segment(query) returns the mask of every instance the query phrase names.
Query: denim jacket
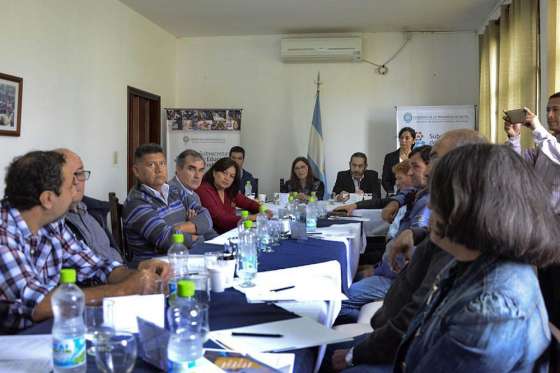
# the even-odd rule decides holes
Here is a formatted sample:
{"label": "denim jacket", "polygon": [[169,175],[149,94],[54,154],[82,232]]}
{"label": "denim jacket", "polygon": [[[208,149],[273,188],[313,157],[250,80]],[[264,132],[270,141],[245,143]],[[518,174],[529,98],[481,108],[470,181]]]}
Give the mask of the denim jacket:
{"label": "denim jacket", "polygon": [[453,261],[438,275],[423,307],[409,327],[397,354],[395,372],[546,372],[548,364],[547,348],[551,340],[546,311],[535,271],[530,265],[507,261],[503,259],[482,255],[471,263],[462,274],[457,274],[457,262]]}

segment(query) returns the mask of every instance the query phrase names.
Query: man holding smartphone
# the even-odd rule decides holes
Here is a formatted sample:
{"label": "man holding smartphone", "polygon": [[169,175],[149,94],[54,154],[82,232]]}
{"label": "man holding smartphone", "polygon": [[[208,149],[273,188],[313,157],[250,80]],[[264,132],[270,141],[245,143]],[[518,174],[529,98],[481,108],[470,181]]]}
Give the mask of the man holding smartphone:
{"label": "man holding smartphone", "polygon": [[[550,96],[547,107],[547,121],[550,132],[543,127],[537,116],[528,109],[524,108],[526,114],[524,118],[523,117],[511,119],[506,111],[504,129],[508,137],[507,143],[517,152],[525,158],[534,167],[536,172],[550,189],[552,193],[551,194],[550,200],[555,209],[556,213],[560,213],[560,145],[559,141],[560,137],[560,92]],[[532,130],[535,148],[521,150],[520,135],[521,126],[524,126]],[[511,117],[515,117],[514,112]]]}

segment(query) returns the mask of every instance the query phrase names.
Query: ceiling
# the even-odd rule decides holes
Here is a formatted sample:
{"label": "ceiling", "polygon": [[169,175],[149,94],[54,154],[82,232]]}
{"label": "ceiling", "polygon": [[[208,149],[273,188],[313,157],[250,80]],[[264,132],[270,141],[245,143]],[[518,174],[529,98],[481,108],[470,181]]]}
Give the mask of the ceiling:
{"label": "ceiling", "polygon": [[200,36],[275,34],[370,32],[407,31],[475,31],[481,28],[494,8],[502,0],[157,0],[119,0],[123,3],[177,37]]}

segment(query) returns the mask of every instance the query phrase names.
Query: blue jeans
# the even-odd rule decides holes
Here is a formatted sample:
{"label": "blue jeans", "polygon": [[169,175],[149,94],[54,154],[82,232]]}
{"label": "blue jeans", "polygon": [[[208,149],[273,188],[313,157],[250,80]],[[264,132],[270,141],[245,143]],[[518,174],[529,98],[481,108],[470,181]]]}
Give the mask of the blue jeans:
{"label": "blue jeans", "polygon": [[368,303],[384,299],[385,296],[392,283],[392,279],[383,276],[373,275],[375,276],[368,277],[352,284],[348,290],[347,295],[349,299],[342,302],[342,306],[336,324],[349,323],[357,322],[361,307]]}

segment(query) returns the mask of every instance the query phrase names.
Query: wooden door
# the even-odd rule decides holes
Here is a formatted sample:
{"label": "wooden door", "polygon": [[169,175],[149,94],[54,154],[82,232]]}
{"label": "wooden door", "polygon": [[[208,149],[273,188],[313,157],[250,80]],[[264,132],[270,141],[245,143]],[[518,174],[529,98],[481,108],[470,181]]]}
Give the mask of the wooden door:
{"label": "wooden door", "polygon": [[134,158],[134,151],[140,145],[147,143],[152,143],[161,144],[161,107],[160,96],[128,86],[127,88],[128,102],[128,132],[127,161],[127,181],[128,191],[134,185],[135,181],[132,169]]}

